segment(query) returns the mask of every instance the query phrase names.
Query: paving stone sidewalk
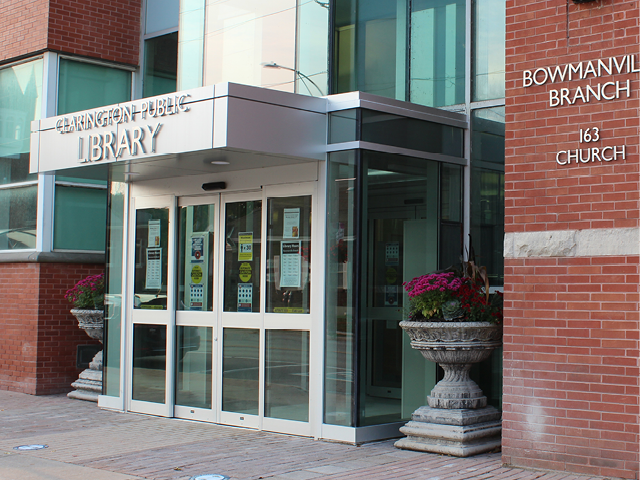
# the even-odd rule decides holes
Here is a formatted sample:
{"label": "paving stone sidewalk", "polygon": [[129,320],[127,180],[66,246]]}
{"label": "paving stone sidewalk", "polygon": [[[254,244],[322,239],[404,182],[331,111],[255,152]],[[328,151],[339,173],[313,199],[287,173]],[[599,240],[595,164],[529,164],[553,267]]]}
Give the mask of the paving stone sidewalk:
{"label": "paving stone sidewalk", "polygon": [[[319,479],[374,479],[468,480],[479,479],[529,480],[596,480],[596,477],[532,471],[502,467],[499,453],[485,454],[466,459],[394,449],[392,440],[356,446],[318,441],[311,439],[195,422],[105,411],[90,402],[69,399],[63,395],[37,397],[0,390],[0,480],[135,480],[140,479],[187,480],[193,476],[205,474],[225,474],[234,480],[251,479],[283,479],[296,480]],[[14,446],[45,443],[49,448],[35,451],[15,451]]]}

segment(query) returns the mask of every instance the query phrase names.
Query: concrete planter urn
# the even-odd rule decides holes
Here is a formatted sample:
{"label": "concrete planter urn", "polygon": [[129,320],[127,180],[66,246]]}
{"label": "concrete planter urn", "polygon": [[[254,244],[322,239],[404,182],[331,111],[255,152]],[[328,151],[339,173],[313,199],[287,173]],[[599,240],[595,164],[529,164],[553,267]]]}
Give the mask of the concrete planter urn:
{"label": "concrete planter urn", "polygon": [[426,322],[404,321],[399,324],[410,336],[412,348],[419,350],[426,359],[438,363],[445,372],[444,378],[435,386],[427,398],[428,406],[419,407],[412,415],[412,420],[399,430],[408,436],[398,441],[394,445],[399,448],[445,454],[464,457],[492,450],[501,445],[501,416],[499,410],[487,405],[487,400],[478,386],[469,376],[471,366],[488,358],[493,350],[502,345],[502,325],[488,322]]}
{"label": "concrete planter urn", "polygon": [[[98,397],[102,392],[102,364],[103,352],[101,349],[93,358],[90,363],[90,367],[82,372],[77,380],[70,385],[76,389],[66,395],[70,398],[98,402]],[[103,342],[104,318],[104,314],[103,310],[95,310],[73,309],[71,311],[78,321],[79,327],[85,331],[89,337]]]}

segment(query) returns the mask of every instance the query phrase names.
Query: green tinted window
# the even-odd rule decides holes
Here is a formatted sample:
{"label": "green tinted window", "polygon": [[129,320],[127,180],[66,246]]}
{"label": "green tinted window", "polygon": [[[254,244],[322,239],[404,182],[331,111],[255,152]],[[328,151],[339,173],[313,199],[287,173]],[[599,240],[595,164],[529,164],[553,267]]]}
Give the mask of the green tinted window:
{"label": "green tinted window", "polygon": [[473,69],[473,100],[477,101],[502,98],[505,94],[505,0],[474,0],[473,17],[473,57],[472,61]]}
{"label": "green tinted window", "polygon": [[145,41],[145,52],[143,86],[143,96],[147,97],[159,95],[176,91],[177,63],[178,33],[173,33],[153,38]]}
{"label": "green tinted window", "polygon": [[25,249],[33,249],[36,245],[36,215],[37,185],[20,188],[9,188],[0,190],[0,250]]}
{"label": "green tinted window", "polygon": [[113,68],[95,64],[74,61],[62,58],[59,64],[58,115],[124,102],[131,100],[131,71]]}
{"label": "green tinted window", "polygon": [[54,249],[104,251],[105,247],[106,209],[107,205],[107,190],[90,188],[75,187],[56,185],[55,194],[54,227]]}

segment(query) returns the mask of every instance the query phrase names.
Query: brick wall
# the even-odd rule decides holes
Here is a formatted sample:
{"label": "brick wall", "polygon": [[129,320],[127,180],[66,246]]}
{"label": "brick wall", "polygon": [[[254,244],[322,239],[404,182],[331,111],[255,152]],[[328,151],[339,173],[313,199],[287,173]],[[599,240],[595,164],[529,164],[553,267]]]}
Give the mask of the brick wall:
{"label": "brick wall", "polygon": [[70,305],[64,298],[64,293],[83,277],[104,271],[104,265],[63,264],[51,263],[0,263],[0,329],[3,333],[0,337],[0,389],[36,394],[48,394],[71,391],[70,383],[75,380],[80,372],[76,367],[76,353],[78,345],[97,343],[80,330],[74,317],[69,313]]}
{"label": "brick wall", "polygon": [[[505,252],[505,286],[503,460],[508,464],[624,478],[638,478],[639,443],[639,289],[638,224],[639,161],[638,156],[639,94],[638,72],[632,72],[545,83],[543,71],[536,78],[541,85],[523,86],[523,71],[586,62],[634,54],[635,70],[640,68],[639,3],[604,0],[579,5],[563,0],[541,1],[507,0],[505,219],[506,239],[517,247]],[[578,86],[596,88],[597,84],[630,80],[631,97],[623,91],[618,99],[583,102],[579,97],[573,105],[551,106],[550,90],[568,88],[571,100]],[[561,165],[568,157],[560,151],[625,145],[626,159]],[[579,144],[579,130],[598,127],[600,140]]]}
{"label": "brick wall", "polygon": [[0,62],[47,49],[65,53],[74,54],[134,65],[138,65],[140,40],[142,4],[141,0],[122,0],[115,2],[106,2],[98,0],[13,0],[0,2]]}
{"label": "brick wall", "polygon": [[99,58],[106,60],[137,65],[139,57],[140,34],[141,26],[141,0],[120,0],[116,2],[105,2],[101,0],[50,0],[49,26],[48,45],[50,49],[75,54]]}
{"label": "brick wall", "polygon": [[0,61],[17,57],[47,48],[47,34],[48,0],[12,0],[0,2],[0,48]]}

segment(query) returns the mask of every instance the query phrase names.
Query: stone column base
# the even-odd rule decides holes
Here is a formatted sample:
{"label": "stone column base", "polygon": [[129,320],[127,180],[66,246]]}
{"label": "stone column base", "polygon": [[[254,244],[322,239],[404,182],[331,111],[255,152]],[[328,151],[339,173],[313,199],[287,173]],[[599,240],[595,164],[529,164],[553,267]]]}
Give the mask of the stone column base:
{"label": "stone column base", "polygon": [[412,415],[412,420],[399,430],[408,436],[394,443],[397,448],[443,454],[461,457],[466,457],[493,450],[501,446],[501,415],[499,411],[491,406],[479,409],[443,409],[424,406],[417,409]]}

